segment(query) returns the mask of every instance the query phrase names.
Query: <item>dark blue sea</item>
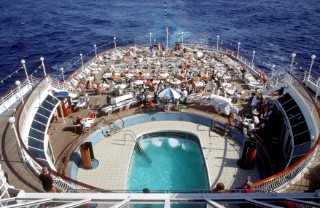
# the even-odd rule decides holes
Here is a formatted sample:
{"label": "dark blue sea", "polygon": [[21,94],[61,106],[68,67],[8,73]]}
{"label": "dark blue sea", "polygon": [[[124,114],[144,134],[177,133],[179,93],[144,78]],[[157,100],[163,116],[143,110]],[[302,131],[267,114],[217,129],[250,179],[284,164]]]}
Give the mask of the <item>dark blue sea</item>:
{"label": "dark blue sea", "polygon": [[[113,47],[113,37],[117,37],[117,46],[132,43],[149,42],[149,33],[152,32],[152,38],[165,44],[165,37],[164,8],[163,1],[155,0],[103,0],[95,1],[79,0],[75,1],[65,0],[41,0],[37,1],[21,0],[8,1],[4,0],[0,5],[0,21],[1,25],[0,36],[0,87],[2,94],[13,86],[15,81],[25,79],[25,74],[21,68],[21,59],[25,59],[28,73],[38,76],[43,76],[41,69],[33,73],[40,65],[39,57],[44,56],[47,71],[61,79],[60,67],[64,67],[67,76],[79,66],[80,52],[85,55],[85,60],[93,56],[94,43],[98,48],[98,52]],[[232,49],[237,51],[237,43],[241,42],[240,53],[251,60],[252,51],[256,51],[255,62],[264,70],[270,70],[272,64],[276,64],[276,70],[282,70],[289,67],[292,53],[297,53],[294,70],[302,72],[309,69],[312,54],[318,56],[313,67],[314,74],[320,72],[320,8],[319,0],[261,0],[257,1],[245,0],[214,0],[210,1],[188,0],[167,0],[167,19],[169,31],[169,40],[171,48],[175,41],[181,40],[183,31],[185,42],[195,42],[215,45],[219,34],[221,46]]]}

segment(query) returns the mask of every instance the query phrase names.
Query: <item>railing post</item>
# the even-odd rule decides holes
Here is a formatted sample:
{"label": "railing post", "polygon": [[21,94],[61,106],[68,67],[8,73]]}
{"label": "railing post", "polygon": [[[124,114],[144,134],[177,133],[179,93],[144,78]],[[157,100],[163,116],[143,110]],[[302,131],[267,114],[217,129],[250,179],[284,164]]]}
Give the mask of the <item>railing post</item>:
{"label": "railing post", "polygon": [[307,79],[307,71],[304,71],[303,83],[304,82],[305,83]]}
{"label": "railing post", "polygon": [[[292,57],[291,63],[290,66],[290,70],[291,76],[293,72],[293,66],[296,55],[295,53],[292,53],[291,57]],[[291,77],[288,73],[288,82],[291,83],[292,81],[292,76]]]}
{"label": "railing post", "polygon": [[184,32],[180,33],[182,34],[182,44],[183,46],[184,38]]}
{"label": "railing post", "polygon": [[252,60],[251,65],[252,63],[252,69],[254,69],[254,63],[255,53],[257,52],[253,51],[252,54]]}
{"label": "railing post", "polygon": [[83,62],[83,55],[84,54],[80,53],[81,65],[81,71],[85,70],[84,69]]}
{"label": "railing post", "polygon": [[316,101],[319,94],[320,88],[319,84],[320,86],[320,76],[317,81],[317,91],[315,97],[315,99]]}
{"label": "railing post", "polygon": [[22,58],[21,63],[23,66],[26,76],[27,80],[30,86],[31,83],[27,72],[27,70],[25,64],[26,63],[24,59],[23,60]]}
{"label": "railing post", "polygon": [[316,57],[317,56],[313,55],[311,56],[311,60],[312,58],[311,63],[308,74],[308,81],[310,81],[312,67],[315,59]]}
{"label": "railing post", "polygon": [[239,41],[238,44],[237,57],[236,55],[237,59],[239,57],[240,47],[241,43]]}
{"label": "railing post", "polygon": [[17,94],[19,94],[20,99],[23,105],[22,107],[23,107],[25,114],[27,114],[24,101],[23,96],[21,92],[21,86],[20,88],[21,84],[21,83],[18,79],[16,82],[15,80],[15,84],[17,85],[18,90]]}
{"label": "railing post", "polygon": [[11,125],[12,129],[13,128],[17,142],[19,149],[20,149],[23,160],[23,162],[26,162],[26,158],[25,157],[24,152],[20,143],[18,134],[15,126],[15,122],[16,120],[14,116],[13,116],[9,118],[8,121]]}
{"label": "railing post", "polygon": [[219,37],[221,36],[217,35],[217,41],[216,46],[216,50],[219,51],[218,49],[219,47]]}
{"label": "railing post", "polygon": [[94,44],[95,56],[95,60],[97,60],[97,48],[96,44]]}

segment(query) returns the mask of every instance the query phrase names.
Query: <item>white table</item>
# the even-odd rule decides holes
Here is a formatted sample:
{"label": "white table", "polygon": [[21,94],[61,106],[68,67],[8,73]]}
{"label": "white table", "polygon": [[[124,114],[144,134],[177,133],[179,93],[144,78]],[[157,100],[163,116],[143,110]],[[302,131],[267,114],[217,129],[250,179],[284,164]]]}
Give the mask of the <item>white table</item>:
{"label": "white table", "polygon": [[259,115],[259,111],[258,113],[257,109],[254,109],[252,112],[253,115]]}
{"label": "white table", "polygon": [[159,84],[160,82],[160,80],[153,80],[152,83],[155,84]]}
{"label": "white table", "polygon": [[135,75],[131,73],[127,74],[126,75],[127,78],[131,78]]}
{"label": "white table", "polygon": [[232,86],[230,83],[222,83],[222,87],[227,87],[228,88]]}
{"label": "white table", "polygon": [[92,76],[88,76],[90,77],[87,77],[88,82],[89,81],[93,81],[94,77]]}
{"label": "white table", "polygon": [[142,85],[144,82],[144,80],[135,80],[134,83],[136,85]]}
{"label": "white table", "polygon": [[[105,73],[104,75],[103,73],[103,78],[112,78],[112,73]],[[115,71],[114,75],[120,77],[120,73],[116,72]]]}
{"label": "white table", "polygon": [[117,89],[121,89],[121,90],[126,88],[126,84],[119,84],[115,85],[116,90]]}
{"label": "white table", "polygon": [[171,80],[170,83],[176,85],[178,85],[182,83],[181,81],[177,79],[178,80]]}
{"label": "white table", "polygon": [[204,86],[204,83],[200,81],[194,81],[196,87],[200,87]]}
{"label": "white table", "polygon": [[230,89],[232,90],[226,90],[226,93],[229,95],[233,95],[235,91],[236,90]]}
{"label": "white table", "polygon": [[160,77],[166,78],[170,75],[167,73],[162,73],[158,75],[162,76]]}

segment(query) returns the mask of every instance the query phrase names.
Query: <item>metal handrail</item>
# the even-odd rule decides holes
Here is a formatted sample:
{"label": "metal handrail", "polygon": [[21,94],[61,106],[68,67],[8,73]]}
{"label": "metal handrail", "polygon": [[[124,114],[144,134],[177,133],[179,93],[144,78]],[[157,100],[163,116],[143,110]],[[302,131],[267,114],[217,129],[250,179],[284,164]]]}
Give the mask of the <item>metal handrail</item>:
{"label": "metal handrail", "polygon": [[[264,190],[274,190],[278,189],[289,182],[299,174],[309,163],[312,159],[320,142],[320,135],[317,140],[313,146],[307,154],[295,163],[285,170],[279,173],[265,179],[261,181],[254,183],[254,187]],[[64,176],[52,170],[55,176],[55,185],[60,188],[66,191],[68,190],[85,189],[90,189],[103,192],[104,190],[99,189],[95,187],[85,184]],[[46,89],[46,84],[43,80],[39,82],[36,88],[34,88],[33,93],[28,96],[27,101],[23,107],[27,111],[24,113],[23,109],[20,113],[18,121],[18,128],[23,130],[25,117],[28,113],[28,108],[33,104],[29,102],[32,102],[37,95]],[[27,156],[27,161],[36,172],[37,173],[41,173],[42,164],[35,158],[30,154],[27,148],[24,144],[20,135],[20,131],[18,131],[20,141],[23,147],[25,156]],[[313,101],[319,115],[320,115],[320,111],[315,102],[311,97],[312,101]],[[291,76],[297,81],[300,83],[296,78],[297,77]],[[124,125],[124,123],[121,117],[116,114],[122,121]]]}
{"label": "metal handrail", "polygon": [[[317,149],[319,145],[320,141],[320,135],[318,135],[318,137],[316,141],[312,147],[308,152],[308,153],[301,158],[292,165],[280,172],[260,181],[253,184],[253,186],[259,188],[264,189],[268,189],[277,190],[281,188],[285,185],[287,184],[300,174],[308,165],[312,160],[317,152]],[[302,83],[293,75],[289,73],[296,81],[296,82],[300,84],[309,96],[312,101],[314,106],[317,111],[319,118],[320,116],[320,110],[311,94],[310,93]]]}

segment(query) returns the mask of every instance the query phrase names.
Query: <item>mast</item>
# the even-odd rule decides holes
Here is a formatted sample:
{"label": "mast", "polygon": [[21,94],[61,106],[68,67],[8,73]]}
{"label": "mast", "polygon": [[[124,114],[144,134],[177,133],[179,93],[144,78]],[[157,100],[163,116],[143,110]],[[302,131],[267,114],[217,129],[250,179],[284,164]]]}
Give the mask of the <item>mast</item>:
{"label": "mast", "polygon": [[164,16],[165,20],[166,32],[166,50],[168,50],[168,38],[169,40],[168,31],[167,21],[166,10],[166,0],[164,0]]}

